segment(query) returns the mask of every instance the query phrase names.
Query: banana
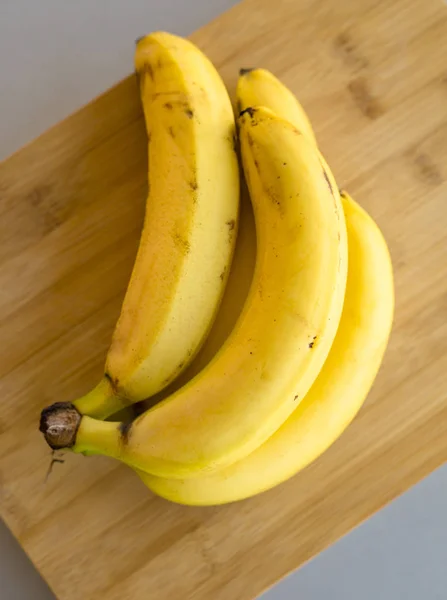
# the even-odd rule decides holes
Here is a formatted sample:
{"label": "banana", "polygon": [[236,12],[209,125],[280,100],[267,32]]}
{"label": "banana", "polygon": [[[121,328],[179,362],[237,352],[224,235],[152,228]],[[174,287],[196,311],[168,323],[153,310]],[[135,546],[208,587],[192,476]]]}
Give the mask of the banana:
{"label": "banana", "polygon": [[200,478],[184,480],[159,478],[142,472],[137,472],[144,483],[157,494],[174,502],[193,505],[215,505],[243,499],[269,489],[291,477],[321,455],[342,433],[356,415],[369,391],[381,363],[392,324],[394,300],[392,267],[386,243],[374,221],[343,191],[342,198],[348,233],[349,264],[345,303],[338,331],[326,362],[308,394],[278,431],[248,457],[224,469]]}
{"label": "banana", "polygon": [[144,399],[163,389],[188,366],[205,340],[217,312],[229,271],[237,233],[239,194],[239,177],[235,143],[235,124],[231,103],[222,80],[208,59],[190,41],[165,33],[154,33],[139,40],[136,47],[135,64],[140,83],[142,102],[148,134],[149,174],[149,189],[144,226],[134,268],[107,357],[104,377],[91,392],[73,402],[80,413],[103,419],[127,405]]}
{"label": "banana", "polygon": [[337,188],[330,185],[316,148],[292,126],[267,109],[255,108],[243,112],[238,120],[244,169],[255,213],[257,240],[257,254],[254,276],[245,306],[232,332],[212,361],[188,384],[129,424],[105,422],[81,415],[72,405],[53,406],[43,412],[40,427],[52,448],[69,447],[76,452],[87,452],[112,456],[135,468],[163,477],[186,478],[202,475],[227,466],[247,456],[269,438],[283,423],[301,402],[320,371],[333,342],[342,311],[347,271],[347,245],[345,221]]}

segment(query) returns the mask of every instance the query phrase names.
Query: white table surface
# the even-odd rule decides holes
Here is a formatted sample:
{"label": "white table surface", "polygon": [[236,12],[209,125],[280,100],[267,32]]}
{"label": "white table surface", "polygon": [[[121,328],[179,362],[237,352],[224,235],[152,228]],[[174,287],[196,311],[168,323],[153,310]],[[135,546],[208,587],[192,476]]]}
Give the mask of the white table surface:
{"label": "white table surface", "polygon": [[[135,38],[149,30],[164,29],[185,36],[237,2],[230,0],[0,0],[0,160],[4,158],[131,72]],[[444,467],[265,594],[262,600],[327,600],[447,600],[447,467]],[[0,600],[50,600],[54,598],[8,530],[0,522]]]}

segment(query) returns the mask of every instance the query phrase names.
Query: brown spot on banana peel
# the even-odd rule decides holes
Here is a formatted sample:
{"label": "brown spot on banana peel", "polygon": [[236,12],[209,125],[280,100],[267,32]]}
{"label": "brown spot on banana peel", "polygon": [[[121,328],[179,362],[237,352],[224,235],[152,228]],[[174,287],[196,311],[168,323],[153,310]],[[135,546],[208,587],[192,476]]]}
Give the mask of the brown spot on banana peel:
{"label": "brown spot on banana peel", "polygon": [[132,432],[132,427],[136,420],[152,406],[155,404],[150,405],[150,401],[153,398],[147,398],[136,403],[129,405],[130,410],[132,415],[131,418],[117,424],[120,434],[121,442],[124,444],[128,443],[130,437]]}
{"label": "brown spot on banana peel", "polygon": [[189,104],[185,102],[181,101],[168,101],[163,104],[164,108],[165,108],[170,111],[174,109],[174,103],[181,108],[183,108],[184,113],[189,119],[193,119],[194,113]]}
{"label": "brown spot on banana peel", "polygon": [[[279,197],[275,192],[274,187],[267,187],[266,189],[264,185],[264,189],[267,195],[270,199],[278,208],[280,215],[283,216],[284,214],[284,208]],[[253,164],[260,175],[260,171],[259,164],[256,158],[253,158]],[[284,166],[287,166],[287,163],[283,163]],[[252,138],[248,137],[248,141]]]}
{"label": "brown spot on banana peel", "polygon": [[159,91],[154,93],[153,92],[152,99],[155,100],[156,98],[165,97],[173,97],[177,98],[178,96],[178,92],[176,91]]}
{"label": "brown spot on banana peel", "polygon": [[315,342],[317,338],[317,336],[313,336],[312,340],[308,345],[311,350],[314,346]]}
{"label": "brown spot on banana peel", "polygon": [[248,107],[244,109],[239,113],[239,118],[243,117],[246,113],[247,114],[252,118],[253,118],[256,111],[257,110],[253,107]]}
{"label": "brown spot on banana peel", "polygon": [[226,273],[226,269],[225,269],[221,272],[220,277],[219,275],[221,281],[223,282],[225,278]]}
{"label": "brown spot on banana peel", "polygon": [[137,71],[139,73],[140,77],[140,82],[145,76],[149,76],[150,80],[154,80],[154,73],[152,65],[149,63],[144,63],[141,68]]}
{"label": "brown spot on banana peel", "polygon": [[233,238],[235,230],[236,224],[235,218],[230,220],[226,222],[226,224],[228,227],[228,236],[229,234],[228,240],[231,245]]}
{"label": "brown spot on banana peel", "polygon": [[235,219],[232,219],[226,222],[227,227],[228,225],[229,231],[233,231],[235,228],[235,223],[236,225]]}
{"label": "brown spot on banana peel", "polygon": [[190,242],[177,233],[173,233],[173,240],[175,244],[184,255],[188,254],[190,250]]}
{"label": "brown spot on banana peel", "polygon": [[275,196],[271,195],[270,196],[273,202],[278,208],[281,215],[282,217],[284,210],[283,212],[283,208],[279,199],[274,197]]}
{"label": "brown spot on banana peel", "polygon": [[228,140],[234,151],[237,154],[237,156],[239,151],[238,138],[235,132],[233,131],[231,131],[228,137]]}
{"label": "brown spot on banana peel", "polygon": [[[319,159],[319,160],[322,170],[324,178],[331,194],[334,202],[334,206],[337,219],[340,221],[341,217],[339,206],[337,202],[337,197],[336,199],[335,191],[333,187],[330,179],[326,170],[325,166],[320,158]],[[338,231],[338,238],[340,242],[340,234]]]}
{"label": "brown spot on banana peel", "polygon": [[121,441],[123,444],[127,444],[129,440],[134,419],[124,422],[118,423],[118,429],[120,433]]}
{"label": "brown spot on banana peel", "polygon": [[172,126],[169,126],[168,129],[168,131],[169,135],[173,138],[171,139],[175,139],[175,135],[174,130]]}
{"label": "brown spot on banana peel", "polygon": [[264,188],[267,195],[271,201],[278,209],[280,215],[283,216],[284,214],[284,209],[283,205],[281,201],[280,195],[276,193],[275,188],[274,186],[270,186],[266,188]]}
{"label": "brown spot on banana peel", "polygon": [[189,182],[189,187],[192,189],[190,190],[196,191],[198,188],[197,180],[195,179],[194,179]]}
{"label": "brown spot on banana peel", "polygon": [[43,434],[48,445],[54,450],[72,447],[75,443],[77,433],[82,417],[79,412],[72,403],[66,402],[57,402],[48,407],[44,408],[41,413],[39,429]]}
{"label": "brown spot on banana peel", "polygon": [[114,378],[109,374],[109,373],[105,372],[104,374],[104,378],[108,380],[114,394],[118,396],[119,380],[120,379]]}

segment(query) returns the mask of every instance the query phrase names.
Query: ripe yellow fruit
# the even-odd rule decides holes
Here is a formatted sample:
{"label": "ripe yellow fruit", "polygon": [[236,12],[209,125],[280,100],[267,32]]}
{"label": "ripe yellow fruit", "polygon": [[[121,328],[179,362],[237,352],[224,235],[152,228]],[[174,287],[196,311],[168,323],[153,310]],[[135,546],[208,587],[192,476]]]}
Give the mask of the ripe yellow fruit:
{"label": "ripe yellow fruit", "polygon": [[140,83],[142,101],[148,133],[149,175],[149,189],[144,226],[133,271],[107,358],[104,377],[95,389],[72,403],[81,413],[102,419],[125,406],[153,395],[169,385],[191,362],[208,334],[218,309],[230,268],[237,233],[239,198],[239,173],[235,146],[235,124],[231,103],[222,80],[213,66],[200,50],[189,41],[167,33],[153,33],[137,42],[135,64]]}

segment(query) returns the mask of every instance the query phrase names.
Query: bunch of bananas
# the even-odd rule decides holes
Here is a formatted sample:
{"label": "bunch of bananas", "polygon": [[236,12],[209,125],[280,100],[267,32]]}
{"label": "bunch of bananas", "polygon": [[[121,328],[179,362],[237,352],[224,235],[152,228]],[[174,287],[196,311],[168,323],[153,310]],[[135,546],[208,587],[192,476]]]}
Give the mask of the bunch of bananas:
{"label": "bunch of bananas", "polygon": [[[319,151],[310,122],[294,95],[266,69],[241,69],[237,89],[238,116],[236,129],[231,102],[223,83],[209,60],[190,42],[167,33],[155,33],[138,40],[135,59],[149,141],[149,189],[144,226],[135,265],[109,351],[103,378],[91,392],[73,402],[58,402],[42,410],[40,428],[51,448],[68,448],[77,453],[109,455],[129,465],[152,491],[175,502],[196,505],[219,504],[249,497],[290,478],[328,448],[356,415],[371,387],[383,357],[391,327],[394,303],[392,266],[385,241],[371,217],[344,192],[340,192],[329,167]],[[151,397],[157,400],[141,414],[120,422],[104,420],[114,412]],[[238,148],[252,205],[243,194],[239,212]]]}

